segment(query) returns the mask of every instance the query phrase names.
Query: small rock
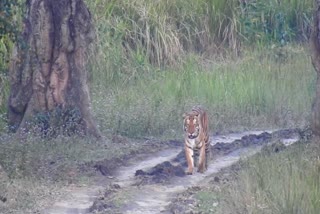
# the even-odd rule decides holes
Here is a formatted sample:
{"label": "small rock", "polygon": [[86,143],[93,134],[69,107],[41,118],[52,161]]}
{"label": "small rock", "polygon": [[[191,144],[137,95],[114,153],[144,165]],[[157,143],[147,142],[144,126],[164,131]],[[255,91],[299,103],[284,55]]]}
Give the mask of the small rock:
{"label": "small rock", "polygon": [[115,189],[120,189],[121,188],[119,184],[114,184],[111,186]]}
{"label": "small rock", "polygon": [[7,200],[7,198],[3,196],[0,195],[0,202],[1,200],[4,204]]}
{"label": "small rock", "polygon": [[135,172],[135,176],[144,175],[146,175],[146,171],[145,173],[144,171],[140,169]]}
{"label": "small rock", "polygon": [[216,183],[220,182],[220,178],[216,176],[214,178],[214,182],[218,182]]}

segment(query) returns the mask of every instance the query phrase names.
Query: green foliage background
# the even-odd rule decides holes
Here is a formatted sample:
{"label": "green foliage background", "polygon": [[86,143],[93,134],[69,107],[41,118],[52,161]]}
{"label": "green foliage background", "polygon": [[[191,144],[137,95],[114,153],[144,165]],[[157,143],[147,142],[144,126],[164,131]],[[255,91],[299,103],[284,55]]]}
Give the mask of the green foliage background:
{"label": "green foliage background", "polygon": [[8,69],[10,57],[13,48],[14,42],[19,42],[19,29],[21,21],[23,7],[20,0],[1,0],[0,5],[0,123],[2,125],[3,115],[6,111],[6,100],[8,96],[9,92],[8,75]]}
{"label": "green foliage background", "polygon": [[[306,124],[311,107],[314,83],[314,74],[308,60],[308,53],[304,48],[310,34],[313,5],[313,0],[289,0],[279,1],[247,0],[169,0],[158,1],[144,0],[95,0],[86,2],[92,14],[96,30],[96,37],[90,55],[90,78],[94,113],[102,130],[106,133],[120,133],[124,135],[139,137],[145,135],[170,135],[180,133],[180,115],[194,104],[202,104],[209,110],[211,117],[211,126],[216,132],[252,128],[300,126]],[[0,21],[3,31],[0,41],[0,51],[4,56],[0,61],[0,84],[1,89],[0,100],[1,130],[5,130],[6,101],[9,93],[8,74],[8,63],[14,42],[18,42],[17,29],[20,29],[24,4],[17,1],[2,1]]]}

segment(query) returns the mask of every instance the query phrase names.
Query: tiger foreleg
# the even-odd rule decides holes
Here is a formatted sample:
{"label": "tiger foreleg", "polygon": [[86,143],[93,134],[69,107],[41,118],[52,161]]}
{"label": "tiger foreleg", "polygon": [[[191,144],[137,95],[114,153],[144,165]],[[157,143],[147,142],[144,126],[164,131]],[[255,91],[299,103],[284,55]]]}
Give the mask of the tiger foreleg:
{"label": "tiger foreleg", "polygon": [[200,149],[199,160],[198,168],[198,172],[203,173],[206,171],[206,164],[207,166],[206,161],[207,163],[206,158],[206,149],[204,143],[203,145]]}
{"label": "tiger foreleg", "polygon": [[188,168],[186,172],[187,175],[189,175],[193,174],[194,162],[194,161],[193,157],[194,153],[193,149],[192,149],[187,146],[185,146],[185,152]]}

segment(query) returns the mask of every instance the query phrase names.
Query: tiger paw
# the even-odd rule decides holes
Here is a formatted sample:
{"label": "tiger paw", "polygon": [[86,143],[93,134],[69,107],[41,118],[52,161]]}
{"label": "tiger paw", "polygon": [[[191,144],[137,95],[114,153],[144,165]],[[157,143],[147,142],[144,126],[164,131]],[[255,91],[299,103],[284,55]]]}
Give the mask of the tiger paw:
{"label": "tiger paw", "polygon": [[197,172],[202,173],[203,173],[207,170],[202,168],[200,170],[200,167],[197,171]]}
{"label": "tiger paw", "polygon": [[192,172],[186,171],[185,174],[188,175],[192,175],[194,173]]}

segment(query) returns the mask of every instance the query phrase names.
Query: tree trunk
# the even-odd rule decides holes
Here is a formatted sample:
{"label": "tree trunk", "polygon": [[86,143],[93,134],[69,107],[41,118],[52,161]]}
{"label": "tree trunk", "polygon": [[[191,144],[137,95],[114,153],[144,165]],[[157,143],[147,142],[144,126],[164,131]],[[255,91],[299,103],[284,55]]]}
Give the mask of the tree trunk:
{"label": "tree trunk", "polygon": [[316,9],[314,15],[314,23],[313,30],[311,36],[310,43],[311,41],[311,57],[313,66],[317,74],[316,89],[316,93],[313,104],[312,109],[311,128],[314,134],[318,136],[320,136],[320,1],[316,0]]}
{"label": "tree trunk", "polygon": [[91,14],[82,0],[27,0],[27,10],[22,37],[22,42],[18,44],[14,51],[9,71],[10,79],[10,94],[8,102],[8,118],[10,129],[19,133],[24,133],[40,129],[41,133],[57,133],[61,131],[68,134],[72,132],[78,132],[92,135],[98,138],[100,137],[100,133],[93,120],[90,109],[90,99],[87,81],[87,57],[86,53],[89,45],[92,41],[94,36]]}

